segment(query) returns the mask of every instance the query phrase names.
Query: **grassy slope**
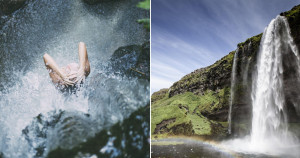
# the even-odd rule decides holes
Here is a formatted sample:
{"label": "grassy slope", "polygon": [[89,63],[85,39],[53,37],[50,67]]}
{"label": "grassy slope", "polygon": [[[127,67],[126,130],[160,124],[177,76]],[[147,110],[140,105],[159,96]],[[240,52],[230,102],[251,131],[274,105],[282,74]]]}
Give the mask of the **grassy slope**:
{"label": "grassy slope", "polygon": [[[151,97],[152,101],[151,110],[151,129],[152,137],[165,137],[175,135],[170,129],[179,125],[191,123],[194,131],[194,135],[211,135],[216,134],[225,135],[224,130],[220,131],[224,133],[217,133],[211,130],[215,124],[226,130],[228,125],[226,121],[218,122],[210,120],[203,116],[203,113],[213,113],[225,108],[229,108],[230,88],[230,84],[221,85],[221,88],[214,88],[207,86],[207,80],[210,80],[211,74],[217,74],[219,75],[225,72],[231,72],[235,51],[232,51],[209,67],[199,69],[185,76],[180,80],[175,83],[168,89],[163,89],[154,93]],[[165,120],[171,119],[176,117],[176,121],[166,125],[170,132],[154,134],[155,129],[158,124]],[[244,42],[238,44],[238,48],[241,49],[250,43],[254,44],[257,52],[262,34],[259,34],[248,39]],[[197,87],[199,85],[204,85],[204,88],[196,92],[192,91],[193,87]],[[180,91],[177,89],[183,89],[179,93],[175,93],[171,97],[169,92]],[[187,108],[180,108],[181,105]]]}
{"label": "grassy slope", "polygon": [[[211,128],[212,124],[218,124],[216,122],[209,120],[200,113],[203,112],[211,112],[221,108],[224,104],[224,102],[227,97],[224,96],[226,89],[222,89],[216,92],[209,90],[206,91],[204,95],[196,95],[191,92],[187,92],[183,94],[176,95],[170,98],[168,96],[167,92],[162,99],[158,100],[151,105],[151,118],[152,116],[151,123],[152,128],[151,131],[153,137],[158,136],[154,132],[156,125],[160,123],[164,120],[167,120],[172,118],[176,118],[176,121],[171,123],[167,125],[167,128],[170,129],[179,125],[183,124],[187,124],[191,123],[195,135],[211,135],[212,133]],[[175,134],[169,131],[168,135],[173,135]],[[183,106],[185,108],[179,108]]]}

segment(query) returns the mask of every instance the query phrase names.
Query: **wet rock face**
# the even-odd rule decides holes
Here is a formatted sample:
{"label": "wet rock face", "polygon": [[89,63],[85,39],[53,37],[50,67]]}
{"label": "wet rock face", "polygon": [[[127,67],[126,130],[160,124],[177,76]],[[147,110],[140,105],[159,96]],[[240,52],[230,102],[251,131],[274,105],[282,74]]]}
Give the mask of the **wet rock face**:
{"label": "wet rock face", "polygon": [[96,4],[102,1],[100,0],[83,0],[84,2],[91,5]]}
{"label": "wet rock face", "polygon": [[150,106],[148,105],[139,109],[131,114],[128,118],[124,119],[121,123],[119,122],[107,129],[102,130],[91,137],[84,142],[69,149],[64,149],[58,148],[50,152],[47,157],[51,158],[66,157],[125,157],[135,157],[144,158],[150,157],[150,132],[149,134],[150,126]]}
{"label": "wet rock face", "polygon": [[[40,114],[36,117],[34,119],[31,124],[24,129],[22,133],[24,137],[33,148],[36,157],[42,157],[47,151],[45,150],[52,150],[57,148],[68,149],[73,147],[78,144],[82,142],[85,138],[93,136],[93,129],[94,125],[92,125],[88,115],[69,112],[61,111],[57,112],[53,111],[48,113],[49,116],[47,116]],[[88,131],[83,129],[91,129]]]}
{"label": "wet rock face", "polygon": [[112,0],[83,0],[84,2],[90,5],[92,5],[97,4],[103,2],[110,1]]}
{"label": "wet rock face", "polygon": [[256,69],[256,62],[261,38],[262,34],[253,37],[246,40],[245,42],[238,44],[238,48],[236,52],[237,54],[236,79],[236,83],[235,88],[233,91],[235,94],[235,98],[233,99],[232,112],[231,117],[232,115],[232,133],[237,136],[249,134],[251,128],[252,114],[251,94],[252,84],[252,77],[254,69]]}
{"label": "wet rock face", "polygon": [[1,0],[0,3],[0,16],[5,15],[11,14],[12,13],[23,6],[25,4],[26,0]]}
{"label": "wet rock face", "polygon": [[136,77],[149,80],[150,78],[150,42],[147,42],[142,45],[132,45],[118,48],[114,53],[111,58],[110,62],[111,64],[111,68],[115,70],[113,71],[119,74],[124,74],[124,76],[131,77]]}

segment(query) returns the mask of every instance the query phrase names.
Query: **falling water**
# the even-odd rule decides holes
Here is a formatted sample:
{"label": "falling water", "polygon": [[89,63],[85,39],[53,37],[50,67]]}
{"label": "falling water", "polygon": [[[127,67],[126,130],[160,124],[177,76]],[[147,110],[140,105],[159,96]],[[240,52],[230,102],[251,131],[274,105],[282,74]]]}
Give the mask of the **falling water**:
{"label": "falling water", "polygon": [[248,73],[250,61],[250,59],[247,59],[245,69],[243,75],[243,85],[246,86],[247,86],[248,82],[247,84],[248,78]]}
{"label": "falling water", "polygon": [[[136,23],[136,19],[145,17],[145,13],[135,7],[138,1],[117,1],[91,6],[85,4],[80,0],[69,1],[59,0],[28,0],[26,6],[9,16],[1,17],[7,19],[0,30],[0,71],[0,152],[6,157],[34,157],[37,148],[46,147],[43,156],[56,147],[69,148],[91,136],[100,130],[128,117],[130,113],[149,102],[149,81],[136,78],[128,78],[116,75],[117,70],[108,70],[109,60],[112,53],[121,46],[144,43],[148,38],[147,33],[142,26]],[[69,63],[78,61],[78,44],[81,40],[86,43],[91,67],[91,72],[83,88],[74,95],[65,96],[55,89],[45,68],[42,57],[45,52],[49,53],[55,59],[59,66],[63,66]],[[52,129],[43,127],[35,122],[50,122],[53,117],[62,113],[65,122],[60,122]],[[35,133],[38,128],[48,136],[40,136]],[[34,121],[36,117],[38,121]]]}
{"label": "falling water", "polygon": [[299,63],[298,52],[289,31],[289,27],[285,18],[279,15],[276,19],[272,20],[268,27],[265,30],[261,41],[256,72],[257,76],[255,76],[253,83],[252,99],[253,109],[252,127],[251,136],[251,144],[256,148],[262,150],[265,148],[269,148],[272,143],[272,147],[281,146],[287,147],[296,143],[296,140],[288,130],[287,119],[287,114],[283,89],[283,63],[282,56],[285,52],[289,52],[289,49],[292,50]]}
{"label": "falling water", "polygon": [[231,88],[230,95],[231,93],[230,100],[229,114],[228,117],[228,133],[231,134],[232,126],[232,108],[234,100],[235,94],[236,77],[236,70],[237,72],[236,68],[237,62],[238,50],[236,50],[234,56],[232,71],[231,76]]}
{"label": "falling water", "polygon": [[[223,145],[231,150],[244,153],[257,154],[279,155],[285,157],[299,157],[300,153],[299,149],[300,145],[297,137],[288,130],[288,122],[287,109],[285,99],[283,77],[284,70],[283,63],[283,56],[286,55],[293,56],[296,62],[295,67],[297,71],[298,81],[300,78],[299,53],[291,35],[288,23],[285,17],[277,16],[276,19],[273,19],[265,30],[262,37],[258,54],[257,62],[257,66],[253,75],[252,90],[251,94],[253,113],[251,134],[248,136],[223,142]],[[286,63],[291,65],[293,63]]]}

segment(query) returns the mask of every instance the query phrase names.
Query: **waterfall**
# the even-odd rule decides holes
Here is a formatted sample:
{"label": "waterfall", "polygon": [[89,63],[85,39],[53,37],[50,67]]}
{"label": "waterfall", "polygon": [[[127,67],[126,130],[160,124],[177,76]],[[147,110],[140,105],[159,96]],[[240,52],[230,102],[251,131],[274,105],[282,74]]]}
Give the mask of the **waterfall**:
{"label": "waterfall", "polygon": [[231,87],[230,96],[231,94],[230,99],[230,104],[228,118],[228,133],[231,134],[232,130],[232,108],[234,100],[235,94],[236,77],[236,70],[237,72],[236,67],[237,63],[238,49],[235,52],[234,57],[232,70],[231,77]]}
{"label": "waterfall", "polygon": [[289,31],[289,27],[286,19],[281,16],[277,16],[275,20],[274,18],[265,30],[260,44],[260,48],[258,57],[257,68],[253,81],[253,88],[251,96],[253,109],[252,128],[250,140],[253,148],[260,150],[269,150],[265,148],[282,146],[286,147],[295,144],[295,139],[288,130],[287,118],[287,114],[283,89],[283,65],[282,54],[290,51],[291,49],[299,63],[298,52]]}
{"label": "waterfall", "polygon": [[[264,31],[260,44],[260,46],[257,58],[257,65],[252,74],[252,89],[251,93],[252,113],[252,127],[250,135],[240,138],[229,140],[222,143],[227,148],[238,152],[247,153],[275,155],[282,157],[299,157],[300,153],[299,149],[300,145],[299,141],[295,135],[288,130],[288,116],[284,90],[285,90],[284,77],[285,65],[291,67],[296,70],[294,76],[300,80],[300,62],[299,53],[290,33],[291,32],[286,18],[281,16],[278,16],[271,21]],[[235,71],[236,62],[234,58],[231,82],[231,93],[230,114],[232,110],[232,101],[235,97],[234,90],[236,70]],[[294,61],[288,61],[288,63],[284,63],[283,57],[291,57]],[[299,105],[294,105],[297,111],[298,106]],[[248,69],[248,62],[245,69]],[[242,80],[246,80],[244,76]],[[230,123],[228,127],[232,127]],[[229,114],[229,121],[231,118]]]}
{"label": "waterfall", "polygon": [[248,78],[248,73],[250,61],[250,59],[247,59],[245,69],[243,75],[243,85],[246,86],[247,86],[248,82],[247,84]]}

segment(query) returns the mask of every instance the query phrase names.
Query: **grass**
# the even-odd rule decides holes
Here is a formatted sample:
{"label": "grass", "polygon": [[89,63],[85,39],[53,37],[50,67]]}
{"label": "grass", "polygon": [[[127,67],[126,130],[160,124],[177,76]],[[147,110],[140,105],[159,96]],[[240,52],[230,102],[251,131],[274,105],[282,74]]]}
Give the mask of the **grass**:
{"label": "grass", "polygon": [[[216,92],[208,90],[202,95],[196,95],[191,92],[187,92],[183,94],[176,95],[170,98],[169,99],[168,94],[165,94],[164,98],[158,100],[152,104],[151,109],[151,132],[154,137],[158,135],[153,135],[157,124],[161,123],[163,120],[167,120],[172,118],[176,118],[176,121],[167,125],[167,128],[170,129],[173,127],[183,124],[187,124],[191,123],[195,135],[211,135],[211,121],[205,117],[201,115],[201,112],[205,111],[211,112],[221,108],[225,105],[223,102],[227,101],[228,95],[229,88],[224,88]],[[183,106],[185,108],[179,108]]]}
{"label": "grass", "polygon": [[[207,67],[196,70],[193,72],[185,76],[180,80],[176,82],[171,86],[170,90],[170,94],[173,96],[179,94],[173,92],[177,92],[181,93],[183,92],[196,90],[200,93],[208,89],[214,89],[217,84],[206,84],[210,81],[214,81],[218,79],[217,78],[222,76],[224,73],[231,72],[232,68],[233,60],[235,52],[236,51],[232,51],[226,56],[217,61],[212,65]],[[203,86],[203,90],[200,90],[199,86]],[[222,86],[225,87],[226,85]]]}
{"label": "grass", "polygon": [[250,42],[256,46],[256,45],[259,46],[261,38],[262,38],[263,33],[259,34],[250,38],[249,38],[244,42],[242,42],[237,45],[239,47],[237,48],[242,48],[247,44]]}
{"label": "grass", "polygon": [[281,14],[282,15],[286,16],[288,18],[293,18],[299,15],[300,9],[300,5],[293,7],[292,9]]}
{"label": "grass", "polygon": [[166,88],[164,89],[162,89],[158,91],[153,93],[151,96],[151,103],[153,103],[158,100],[160,100],[164,98],[168,92],[168,89]]}

